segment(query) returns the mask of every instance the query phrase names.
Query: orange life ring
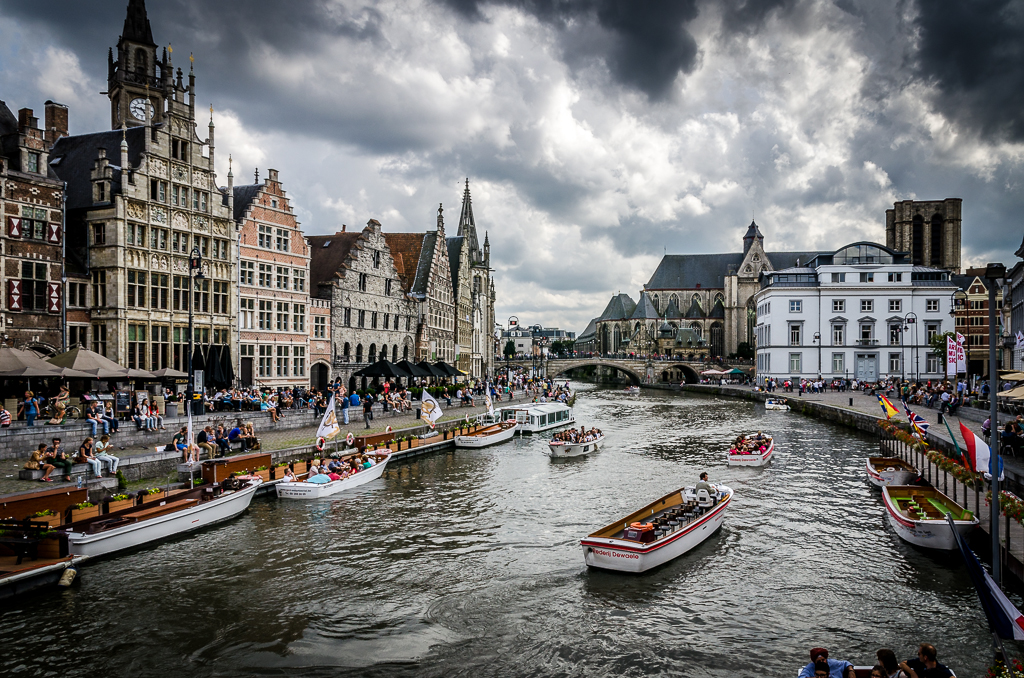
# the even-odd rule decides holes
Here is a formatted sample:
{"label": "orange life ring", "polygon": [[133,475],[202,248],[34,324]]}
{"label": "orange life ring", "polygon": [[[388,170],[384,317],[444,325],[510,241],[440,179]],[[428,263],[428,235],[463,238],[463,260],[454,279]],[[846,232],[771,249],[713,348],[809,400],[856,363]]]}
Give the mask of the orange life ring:
{"label": "orange life ring", "polygon": [[318,451],[323,451],[324,447],[326,443],[326,439],[321,436],[316,439],[316,447]]}
{"label": "orange life ring", "polygon": [[644,531],[653,530],[653,525],[649,523],[635,522],[630,525],[631,528],[640,529],[638,530]]}

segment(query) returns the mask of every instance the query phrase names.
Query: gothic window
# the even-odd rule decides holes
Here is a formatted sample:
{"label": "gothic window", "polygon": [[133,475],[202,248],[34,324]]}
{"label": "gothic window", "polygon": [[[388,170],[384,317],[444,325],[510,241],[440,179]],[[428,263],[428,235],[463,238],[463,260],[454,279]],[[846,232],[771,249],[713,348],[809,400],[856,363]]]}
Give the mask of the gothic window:
{"label": "gothic window", "polygon": [[756,309],[753,297],[751,297],[747,303],[747,318],[746,341],[752,348],[755,344],[754,333],[756,325]]}
{"label": "gothic window", "polygon": [[941,266],[943,255],[943,220],[941,215],[937,213],[932,216],[930,232],[930,244],[931,250],[930,263],[934,266]]}
{"label": "gothic window", "polygon": [[715,304],[721,303],[724,304],[724,295],[720,294],[717,294],[715,298]]}
{"label": "gothic window", "polygon": [[372,363],[376,361],[376,344],[371,344],[369,348],[368,358],[368,362]]}
{"label": "gothic window", "polygon": [[711,325],[710,336],[710,347],[712,357],[718,357],[723,355],[724,343],[724,335],[723,326],[720,322],[716,322]]}
{"label": "gothic window", "polygon": [[137,49],[135,55],[135,70],[138,75],[145,76],[147,72],[147,59],[145,51],[141,49]]}
{"label": "gothic window", "polygon": [[672,294],[670,297],[670,304],[675,304],[678,310],[679,302],[678,298],[676,294]]}
{"label": "gothic window", "polygon": [[694,293],[691,298],[691,306],[695,305],[698,306],[700,305],[700,298],[699,294],[695,293]]}
{"label": "gothic window", "polygon": [[913,217],[912,224],[911,244],[912,258],[913,265],[924,265],[923,254],[923,237],[924,223],[922,215],[918,214]]}
{"label": "gothic window", "polygon": [[357,363],[361,363],[363,355],[363,348],[361,344],[358,344],[356,348],[356,352],[355,354]]}
{"label": "gothic window", "polygon": [[343,354],[347,363],[349,359],[351,354],[351,345],[347,341],[344,345],[344,350]]}
{"label": "gothic window", "polygon": [[660,299],[658,295],[653,296],[653,305],[656,311],[660,313],[661,309],[660,308]]}
{"label": "gothic window", "polygon": [[690,327],[691,330],[694,331],[698,338],[701,338],[703,335],[703,329],[700,323],[692,323]]}

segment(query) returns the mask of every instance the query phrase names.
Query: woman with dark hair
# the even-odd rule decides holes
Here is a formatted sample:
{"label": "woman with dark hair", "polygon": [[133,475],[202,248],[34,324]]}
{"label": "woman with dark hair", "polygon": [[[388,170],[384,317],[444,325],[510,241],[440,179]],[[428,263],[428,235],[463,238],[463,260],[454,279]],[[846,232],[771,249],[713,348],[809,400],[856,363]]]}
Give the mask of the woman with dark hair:
{"label": "woman with dark hair", "polygon": [[[900,673],[899,662],[893,650],[885,648],[876,651],[876,658],[879,664],[884,670],[883,678],[894,678]],[[873,674],[878,666],[872,669]]]}

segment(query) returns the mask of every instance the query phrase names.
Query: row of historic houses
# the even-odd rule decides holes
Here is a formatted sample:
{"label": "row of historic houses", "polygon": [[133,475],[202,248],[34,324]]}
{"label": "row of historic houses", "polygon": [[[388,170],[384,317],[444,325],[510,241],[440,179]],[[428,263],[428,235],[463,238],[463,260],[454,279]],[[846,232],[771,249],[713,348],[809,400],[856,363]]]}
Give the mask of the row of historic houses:
{"label": "row of historic houses", "polygon": [[276,169],[247,185],[236,185],[230,168],[224,186],[217,180],[214,111],[202,127],[197,116],[195,72],[174,67],[170,49],[157,50],[143,0],[130,0],[121,37],[108,55],[108,89],[111,111],[111,130],[69,136],[69,110],[48,100],[42,127],[30,108],[13,112],[0,101],[0,210],[4,223],[0,270],[6,294],[2,320],[4,342],[50,354],[81,344],[127,366],[154,371],[166,368],[184,371],[188,368],[190,315],[199,362],[231,366],[213,371],[220,382],[207,385],[324,386],[337,375],[347,380],[363,364],[378,359],[446,360],[475,377],[491,371],[494,292],[487,239],[479,246],[467,178],[457,235],[447,238],[440,209],[436,229],[418,233],[383,234],[379,223],[371,219],[361,233],[306,237]]}

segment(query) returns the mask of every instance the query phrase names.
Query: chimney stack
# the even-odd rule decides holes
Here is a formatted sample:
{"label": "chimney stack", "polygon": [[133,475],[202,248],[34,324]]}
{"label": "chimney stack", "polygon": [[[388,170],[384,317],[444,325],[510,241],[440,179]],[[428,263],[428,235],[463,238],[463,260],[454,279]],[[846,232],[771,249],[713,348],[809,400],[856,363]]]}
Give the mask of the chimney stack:
{"label": "chimney stack", "polygon": [[45,139],[47,147],[52,147],[57,140],[68,135],[69,119],[69,111],[67,106],[48,100],[45,104]]}
{"label": "chimney stack", "polygon": [[18,115],[19,123],[19,130],[22,134],[26,134],[31,129],[36,129],[38,124],[38,119],[33,114],[33,110],[28,108],[19,109]]}

